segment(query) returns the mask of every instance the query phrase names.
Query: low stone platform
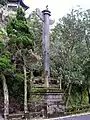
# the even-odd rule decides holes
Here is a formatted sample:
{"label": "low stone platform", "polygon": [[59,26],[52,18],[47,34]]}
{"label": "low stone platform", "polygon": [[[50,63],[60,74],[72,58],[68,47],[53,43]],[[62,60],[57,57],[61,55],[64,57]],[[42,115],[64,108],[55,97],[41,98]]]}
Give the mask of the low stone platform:
{"label": "low stone platform", "polygon": [[54,117],[58,116],[58,117],[63,115],[65,111],[65,105],[64,100],[64,96],[63,92],[57,92],[53,91],[55,92],[50,92],[50,91],[46,93],[45,96],[45,103],[46,105],[44,106],[48,107],[46,109],[46,114],[48,114],[44,116],[50,117]]}

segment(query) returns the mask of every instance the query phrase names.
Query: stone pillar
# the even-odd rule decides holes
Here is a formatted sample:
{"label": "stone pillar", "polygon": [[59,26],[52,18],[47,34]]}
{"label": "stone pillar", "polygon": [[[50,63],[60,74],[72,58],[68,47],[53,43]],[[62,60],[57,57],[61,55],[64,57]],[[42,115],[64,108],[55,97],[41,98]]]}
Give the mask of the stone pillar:
{"label": "stone pillar", "polygon": [[50,71],[50,46],[49,33],[50,33],[49,28],[49,23],[50,19],[49,18],[51,14],[52,13],[48,10],[47,6],[46,8],[47,9],[42,11],[43,15],[43,21],[44,19],[43,24],[43,47],[42,45],[43,51],[43,63],[44,67],[45,77],[46,87],[49,87],[49,83]]}

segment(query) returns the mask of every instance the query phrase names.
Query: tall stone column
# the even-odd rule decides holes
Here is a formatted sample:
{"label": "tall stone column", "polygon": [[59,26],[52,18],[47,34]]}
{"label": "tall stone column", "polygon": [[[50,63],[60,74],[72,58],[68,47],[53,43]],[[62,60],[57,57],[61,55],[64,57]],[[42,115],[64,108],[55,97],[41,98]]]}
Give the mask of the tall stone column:
{"label": "tall stone column", "polygon": [[42,40],[43,46],[42,45],[43,51],[43,62],[45,75],[45,79],[46,87],[49,87],[49,83],[50,71],[50,41],[49,36],[50,38],[49,33],[50,33],[49,28],[50,22],[49,24],[50,20],[51,13],[48,9],[48,7],[46,7],[46,9],[42,11],[43,15],[43,21],[44,19],[43,24],[43,42]]}

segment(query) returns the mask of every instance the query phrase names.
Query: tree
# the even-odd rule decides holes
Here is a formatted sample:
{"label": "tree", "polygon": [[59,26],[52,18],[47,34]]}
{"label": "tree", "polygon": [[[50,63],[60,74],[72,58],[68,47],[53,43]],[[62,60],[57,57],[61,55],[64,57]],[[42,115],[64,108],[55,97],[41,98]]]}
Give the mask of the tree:
{"label": "tree", "polygon": [[83,73],[85,77],[84,85],[88,93],[89,103],[90,105],[90,60],[89,59],[86,61],[85,62],[83,65]]}
{"label": "tree", "polygon": [[33,47],[34,52],[42,56],[42,21],[40,21],[36,14],[35,10],[34,13],[33,11],[30,19],[28,19],[28,25],[30,28],[30,30],[33,36],[34,42],[34,47],[33,45],[34,49]]}
{"label": "tree", "polygon": [[87,23],[84,15],[85,13],[88,14],[87,12],[83,12],[81,9],[77,9],[77,10],[72,9],[71,13],[69,14],[68,14],[60,19],[58,24],[57,24],[52,32],[51,40],[52,40],[51,58],[51,66],[52,76],[57,77],[61,77],[62,81],[62,88],[67,90],[68,89],[66,100],[66,105],[67,107],[70,99],[71,92],[73,91],[72,88],[74,86],[78,86],[78,89],[84,83],[85,79],[84,75],[82,75],[83,69],[83,62],[87,60],[88,56],[88,52],[86,44],[85,35],[85,27],[87,28],[86,24],[84,23]]}
{"label": "tree", "polygon": [[6,48],[6,46],[4,42],[2,41],[4,40],[0,40],[0,76],[3,82],[3,86],[4,100],[4,119],[7,120],[7,116],[9,113],[9,99],[8,86],[7,86],[5,74],[10,71],[11,67],[10,55]]}
{"label": "tree", "polygon": [[18,73],[19,73],[19,72],[24,74],[24,110],[26,114],[28,110],[27,107],[27,77],[28,79],[27,73],[30,69],[31,62],[34,61],[36,62],[39,58],[40,60],[40,57],[39,56],[34,54],[33,49],[34,42],[33,35],[28,26],[27,21],[25,17],[25,13],[23,12],[22,8],[19,7],[17,11],[16,18],[13,19],[8,23],[7,28],[7,32],[10,39],[8,45],[9,43],[10,48],[9,46],[10,49],[9,50],[13,52],[11,52],[13,59],[13,60],[16,65],[16,69]]}

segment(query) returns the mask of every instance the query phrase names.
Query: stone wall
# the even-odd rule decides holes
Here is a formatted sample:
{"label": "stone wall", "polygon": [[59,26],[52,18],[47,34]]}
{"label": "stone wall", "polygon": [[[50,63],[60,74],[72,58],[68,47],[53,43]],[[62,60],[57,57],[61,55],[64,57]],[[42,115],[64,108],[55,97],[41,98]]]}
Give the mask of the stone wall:
{"label": "stone wall", "polygon": [[65,109],[64,99],[64,95],[61,91],[60,93],[58,92],[59,93],[56,92],[54,93],[47,93],[45,97],[45,101],[47,108],[47,117],[51,117],[60,116],[64,113]]}

